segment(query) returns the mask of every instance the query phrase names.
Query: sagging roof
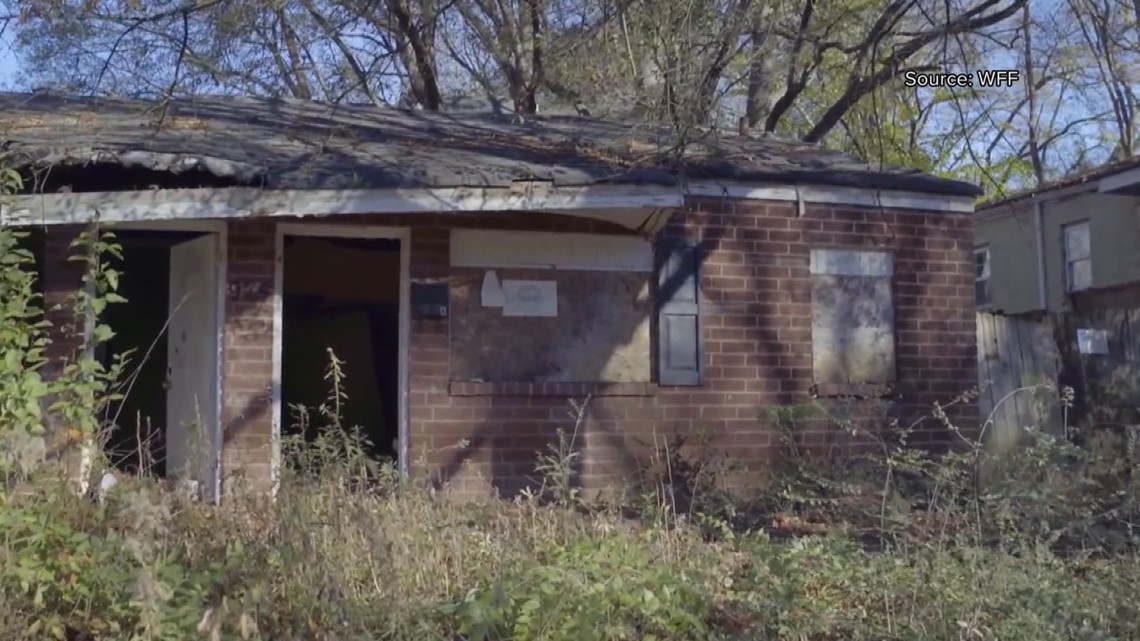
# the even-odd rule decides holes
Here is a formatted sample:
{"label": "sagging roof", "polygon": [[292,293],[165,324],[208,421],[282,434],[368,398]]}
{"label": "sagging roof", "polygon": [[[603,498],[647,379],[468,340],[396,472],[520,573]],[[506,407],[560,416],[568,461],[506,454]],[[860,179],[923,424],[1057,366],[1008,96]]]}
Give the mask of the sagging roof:
{"label": "sagging roof", "polygon": [[[979,204],[976,211],[980,213],[1000,207],[1007,207],[1039,198],[1048,198],[1051,194],[1078,189],[1082,186],[1087,186],[1089,190],[1097,190],[1102,179],[1111,178],[1136,169],[1140,169],[1140,156],[1132,156],[1083,171],[1073,173],[1035,187],[993,198]],[[1135,195],[1136,189],[1130,185],[1101,191],[1120,194]]]}
{"label": "sagging roof", "polygon": [[815,145],[773,138],[710,134],[685,146],[684,162],[677,162],[675,137],[665,130],[574,116],[534,116],[523,125],[511,116],[463,112],[437,113],[357,105],[334,105],[290,99],[279,100],[212,96],[173,100],[164,104],[126,99],[67,97],[42,93],[0,93],[0,146],[8,152],[5,162],[26,169],[105,163],[173,172],[202,168],[218,178],[276,189],[344,189],[502,187],[517,181],[548,181],[560,186],[584,186],[606,183],[673,185],[684,179],[839,186],[975,197],[982,191],[972,184],[935,177],[916,171],[872,166],[853,157]]}

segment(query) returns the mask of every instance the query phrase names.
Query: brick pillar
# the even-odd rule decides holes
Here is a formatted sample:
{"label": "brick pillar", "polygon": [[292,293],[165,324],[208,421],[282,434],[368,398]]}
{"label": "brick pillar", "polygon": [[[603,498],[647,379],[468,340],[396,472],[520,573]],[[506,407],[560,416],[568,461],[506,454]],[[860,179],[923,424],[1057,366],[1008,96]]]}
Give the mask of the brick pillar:
{"label": "brick pillar", "polygon": [[[43,303],[50,341],[45,350],[47,362],[42,374],[49,379],[58,377],[67,364],[74,361],[82,344],[84,319],[73,314],[76,294],[82,286],[84,263],[67,259],[74,253],[70,245],[83,230],[82,226],[48,227],[44,236],[44,250],[42,267]],[[80,471],[79,447],[71,438],[71,426],[61,424],[49,415],[47,423],[48,431],[46,435],[49,455],[62,462],[64,473],[76,479]],[[52,399],[47,399],[45,405],[50,404]]]}
{"label": "brick pillar", "polygon": [[[409,432],[407,452],[407,465],[413,477],[422,476],[428,471],[421,466],[426,463],[430,467],[434,462],[434,451],[439,447],[424,428],[433,420],[434,407],[448,405],[448,320],[411,320],[409,335],[409,391],[408,400]],[[445,228],[413,227],[409,251],[410,277],[412,281],[448,278],[449,273],[449,230]]]}
{"label": "brick pillar", "polygon": [[238,489],[262,492],[271,489],[272,443],[272,352],[275,338],[273,325],[276,248],[274,222],[242,220],[229,223],[228,235],[225,318],[225,366],[223,418],[224,429],[222,471],[224,493],[228,495]]}
{"label": "brick pillar", "polygon": [[51,325],[51,343],[45,352],[50,361],[48,367],[52,373],[58,373],[67,359],[72,358],[82,342],[83,318],[76,318],[72,312],[75,294],[82,287],[83,263],[68,260],[72,253],[70,245],[83,228],[77,226],[51,227],[45,232],[45,241],[42,279],[43,283],[45,318]]}

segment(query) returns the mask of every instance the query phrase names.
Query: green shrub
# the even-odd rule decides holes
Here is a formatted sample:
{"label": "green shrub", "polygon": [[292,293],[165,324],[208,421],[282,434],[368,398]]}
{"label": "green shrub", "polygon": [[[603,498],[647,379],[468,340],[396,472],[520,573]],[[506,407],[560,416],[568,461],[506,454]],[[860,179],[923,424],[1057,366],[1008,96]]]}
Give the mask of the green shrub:
{"label": "green shrub", "polygon": [[[451,505],[423,488],[397,483],[395,469],[367,460],[357,434],[342,429],[337,408],[343,399],[339,361],[331,357],[329,401],[313,414],[322,434],[315,442],[286,441],[286,451],[296,465],[285,469],[277,499],[234,496],[221,507],[192,503],[150,479],[123,479],[103,502],[76,496],[47,452],[61,429],[83,442],[97,435],[102,407],[113,398],[119,367],[105,370],[90,357],[90,348],[111,334],[97,322],[104,305],[116,302],[113,237],[95,227],[75,245],[90,284],[71,309],[86,321],[85,344],[51,381],[41,374],[48,335],[19,235],[0,228],[0,527],[0,639],[188,640],[414,639],[503,641],[746,639],[811,641],[966,640],[1040,641],[1134,639],[1140,637],[1140,561],[1130,524],[1137,519],[1135,482],[1138,470],[1100,470],[1102,456],[1035,434],[1026,446],[992,461],[976,441],[940,457],[909,446],[907,429],[887,430],[867,456],[818,462],[796,450],[796,421],[821,418],[818,409],[782,408],[773,413],[784,434],[785,464],[760,496],[739,497],[717,476],[728,467],[671,444],[630,492],[641,505],[592,505],[574,486],[577,435],[589,403],[572,408],[573,430],[539,460],[545,491],[519,501]],[[866,435],[867,426],[823,413],[842,433]]]}
{"label": "green shrub", "polygon": [[472,588],[460,602],[446,605],[439,610],[454,621],[459,633],[472,641],[508,639],[548,640],[575,639],[603,641],[609,639],[707,639],[707,599],[694,588],[684,570],[660,563],[652,554],[652,540],[614,536],[598,540],[582,539],[541,551],[534,560],[527,560],[490,585]]}

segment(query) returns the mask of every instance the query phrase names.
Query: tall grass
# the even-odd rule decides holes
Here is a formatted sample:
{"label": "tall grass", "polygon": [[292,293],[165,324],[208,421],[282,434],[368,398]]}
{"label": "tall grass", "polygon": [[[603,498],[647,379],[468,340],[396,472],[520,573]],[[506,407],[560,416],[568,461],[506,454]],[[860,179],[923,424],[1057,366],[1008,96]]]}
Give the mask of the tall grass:
{"label": "tall grass", "polygon": [[[1140,562],[1131,528],[1137,494],[1133,470],[1109,466],[1088,451],[1033,433],[1027,446],[993,461],[981,443],[962,437],[962,447],[937,458],[907,445],[907,429],[888,429],[875,454],[839,463],[814,459],[795,447],[796,420],[820,408],[779,408],[771,418],[786,432],[784,462],[767,489],[753,496],[736,497],[724,487],[728,461],[665,449],[657,474],[647,472],[624,504],[590,503],[571,483],[574,450],[564,442],[545,453],[539,467],[548,479],[545,492],[513,502],[447,503],[416,484],[399,484],[394,470],[368,460],[358,439],[340,425],[335,408],[343,396],[336,358],[330,366],[330,400],[316,418],[325,429],[315,443],[288,442],[285,449],[297,465],[286,467],[277,499],[236,495],[219,507],[196,502],[148,478],[123,478],[102,501],[77,494],[48,452],[62,430],[69,445],[96,438],[117,372],[104,371],[82,346],[60,377],[42,377],[48,326],[40,320],[37,297],[11,233],[0,230],[0,348],[0,473],[0,639],[240,639],[579,640],[644,639],[1059,640],[1140,639]],[[114,278],[95,254],[113,250],[94,233],[78,248],[97,287],[75,310],[92,313],[114,298]],[[939,408],[931,408],[950,433],[961,434]],[[84,334],[106,339],[109,329]]]}

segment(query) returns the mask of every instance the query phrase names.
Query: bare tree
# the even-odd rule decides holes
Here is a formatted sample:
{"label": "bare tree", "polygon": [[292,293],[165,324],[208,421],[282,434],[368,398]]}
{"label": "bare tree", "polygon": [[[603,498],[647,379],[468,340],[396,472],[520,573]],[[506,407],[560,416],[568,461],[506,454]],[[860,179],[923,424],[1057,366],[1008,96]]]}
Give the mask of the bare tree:
{"label": "bare tree", "polygon": [[[855,42],[847,41],[839,27],[859,23],[861,17],[845,11],[827,16],[819,15],[815,0],[803,0],[796,22],[789,28],[781,29],[786,42],[785,80],[782,94],[775,100],[764,121],[764,131],[773,131],[817,75],[830,53],[841,54],[849,71],[841,93],[826,107],[802,136],[805,141],[818,142],[833,130],[856,103],[904,72],[913,58],[929,46],[957,35],[975,32],[999,23],[1013,16],[1026,4],[1027,0],[985,0],[954,11],[950,3],[945,3],[945,13],[927,12],[918,0],[892,0],[882,9],[867,28],[863,37]],[[760,121],[748,122],[749,126],[758,126]],[[749,109],[753,113],[759,115],[760,109]],[[922,70],[933,70],[920,65]]]}
{"label": "bare tree", "polygon": [[1133,33],[1123,18],[1119,4],[1113,0],[1068,0],[1068,5],[1077,24],[1092,61],[1108,102],[1111,106],[1116,137],[1116,148],[1113,155],[1119,157],[1134,156],[1137,140],[1137,97],[1135,87],[1135,59],[1131,60],[1131,64],[1123,60],[1129,50],[1135,51],[1135,41],[1129,43],[1126,38]]}
{"label": "bare tree", "polygon": [[[495,85],[495,79],[501,80],[514,105],[517,114],[535,114],[538,110],[537,93],[544,80],[544,68],[546,17],[544,0],[456,0],[455,8],[462,18],[461,22],[472,39],[494,64],[494,68],[490,73],[485,69],[479,69],[466,59],[459,57],[486,87]],[[452,51],[458,53],[453,46]]]}
{"label": "bare tree", "polygon": [[[730,116],[742,133],[757,131],[837,146],[867,158],[969,176],[981,174],[989,185],[1044,182],[1075,167],[1103,161],[1109,148],[1119,157],[1137,152],[1137,69],[1140,69],[1140,0],[1068,0],[1055,6],[1019,0],[893,0],[859,3],[828,0],[151,0],[23,0],[17,16],[0,10],[0,24],[12,19],[27,82],[78,92],[158,96],[212,92],[293,97],[331,102],[354,101],[438,110],[473,90],[510,104],[521,115],[545,111],[548,103],[572,104],[579,112],[651,123],[667,122],[699,136]],[[991,66],[1019,68],[1024,81],[1009,87],[936,88],[907,86],[901,79],[908,70],[970,73]]]}

